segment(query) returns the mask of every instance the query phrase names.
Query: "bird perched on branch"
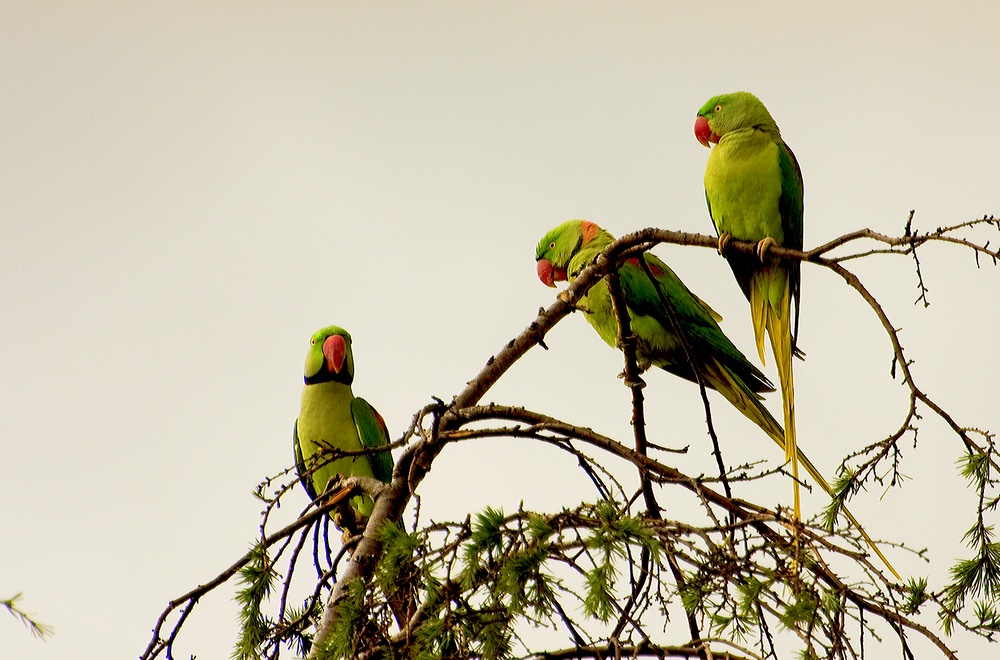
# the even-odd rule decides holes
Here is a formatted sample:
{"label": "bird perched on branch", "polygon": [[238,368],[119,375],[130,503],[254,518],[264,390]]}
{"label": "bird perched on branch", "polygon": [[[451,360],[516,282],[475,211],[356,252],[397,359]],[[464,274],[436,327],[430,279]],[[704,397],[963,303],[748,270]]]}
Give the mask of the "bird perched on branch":
{"label": "bird perched on branch", "polygon": [[[773,391],[771,383],[729,340],[718,325],[719,315],[689,290],[674,272],[654,255],[645,252],[641,257],[628,258],[617,270],[630,319],[631,328],[637,339],[636,352],[640,370],[655,366],[696,383],[699,376],[706,387],[717,390],[736,408],[784,446],[783,431],[762,403],[758,393]],[[614,237],[594,223],[582,220],[572,220],[557,227],[543,237],[536,248],[537,274],[542,283],[554,287],[557,281],[572,280],[614,241]],[[618,328],[607,280],[602,278],[577,303],[586,319],[608,345],[617,347]],[[639,258],[644,260],[649,276],[644,270]]]}
{"label": "bird perched on branch", "polygon": [[[655,366],[691,381],[700,380],[705,386],[716,390],[782,448],[786,447],[785,432],[763,404],[759,393],[773,391],[771,383],[725,336],[717,323],[722,319],[709,306],[689,290],[674,272],[661,260],[648,252],[627,259],[617,267],[617,271],[632,330],[637,342],[636,351],[640,370]],[[572,219],[549,231],[538,243],[535,254],[537,275],[544,284],[553,288],[558,281],[572,281],[614,241],[614,237],[593,222]],[[577,303],[585,318],[607,344],[613,347],[618,345],[618,324],[607,279],[602,277]],[[829,495],[833,495],[829,484],[816,467],[800,450],[796,449],[796,460]],[[899,576],[851,512],[845,506],[841,510],[894,575]]]}
{"label": "bird perched on branch", "polygon": [[[326,492],[329,481],[339,475],[371,477],[389,483],[394,463],[389,451],[344,456],[342,452],[357,452],[388,446],[389,436],[385,423],[374,407],[362,398],[353,396],[352,387],[355,367],[350,333],[337,326],[328,326],[312,335],[306,358],[300,413],[293,430],[293,443],[296,466],[301,483],[313,501]],[[371,516],[374,503],[367,494],[352,496],[348,505],[341,507],[333,517],[340,528],[356,533],[358,519]]]}
{"label": "bird perched on branch", "polygon": [[[339,476],[363,476],[390,483],[394,464],[390,451],[376,451],[390,443],[385,422],[371,404],[353,394],[354,363],[351,334],[339,326],[328,326],[312,335],[306,358],[301,409],[292,433],[296,466],[301,483],[313,500],[324,496],[331,480]],[[384,588],[388,603],[401,630],[410,621],[416,605],[416,586],[419,576],[411,558],[397,558],[395,584]],[[348,535],[358,535],[373,512],[374,502],[366,493],[352,497],[335,511],[334,522]],[[399,518],[392,521],[403,531],[402,522]]]}
{"label": "bird perched on branch", "polygon": [[[697,139],[705,146],[716,145],[710,152],[705,171],[704,183],[709,212],[719,237],[719,253],[725,255],[740,287],[749,302],[758,353],[764,363],[764,333],[768,334],[778,373],[783,405],[786,461],[790,461],[794,484],[794,509],[796,521],[801,519],[792,360],[796,351],[800,288],[800,264],[798,260],[768,259],[766,250],[773,245],[801,250],[803,243],[803,182],[800,168],[792,151],[784,142],[773,118],[758,98],[746,91],[712,97],[698,111],[694,129]],[[756,255],[726,252],[726,243],[732,238],[757,244]],[[795,307],[794,324],[791,309],[792,303]]]}

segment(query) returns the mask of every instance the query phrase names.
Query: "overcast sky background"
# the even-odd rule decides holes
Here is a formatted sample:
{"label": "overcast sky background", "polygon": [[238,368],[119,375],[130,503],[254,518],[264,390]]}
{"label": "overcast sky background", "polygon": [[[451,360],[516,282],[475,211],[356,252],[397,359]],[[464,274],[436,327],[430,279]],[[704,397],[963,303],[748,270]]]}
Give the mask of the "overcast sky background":
{"label": "overcast sky background", "polygon": [[[377,405],[395,438],[432,395],[448,400],[555,295],[534,276],[534,246],[547,229],[569,218],[589,218],[617,235],[648,226],[711,233],[701,182],[708,152],[692,136],[695,112],[710,95],[742,89],[755,92],[771,110],[804,170],[807,248],[863,226],[898,235],[911,208],[918,228],[930,229],[1000,212],[997,148],[1000,143],[1000,17],[994,1],[842,3],[807,9],[799,3],[460,5],[399,6],[337,3],[100,3],[4,2],[0,9],[0,400],[0,598],[24,591],[23,606],[56,630],[47,644],[33,639],[12,617],[0,616],[0,657],[35,660],[129,658],[145,649],[153,623],[167,602],[215,575],[245,551],[256,533],[260,504],[248,494],[261,479],[288,467],[307,338],[332,322],[351,330],[357,366],[355,392]],[[852,263],[899,328],[919,383],[963,425],[1000,429],[996,384],[999,273],[956,247],[931,246],[920,252],[931,307],[917,307],[913,261],[886,257]],[[895,430],[904,417],[907,393],[889,377],[890,347],[878,323],[860,298],[827,270],[804,266],[801,342],[809,358],[795,367],[800,444],[830,477],[841,456]],[[904,575],[929,575],[937,588],[959,554],[975,501],[953,469],[962,448],[926,410],[916,449],[904,441],[906,489],[863,493],[851,506],[873,535],[928,549],[932,565],[899,551],[889,555]],[[628,439],[628,392],[615,377],[622,362],[579,317],[567,318],[485,398],[525,406]],[[521,442],[499,441],[449,448],[423,486],[425,514],[460,517],[487,504],[554,510],[592,496],[568,457]],[[653,442],[693,448],[680,465],[696,473],[713,471],[697,387],[657,372],[646,391]],[[748,308],[723,261],[711,250],[662,245],[656,252],[724,316],[726,333],[753,358]],[[228,658],[237,630],[237,610],[228,587],[199,604],[178,642],[175,657]],[[729,463],[781,455],[767,438],[716,396],[713,411]],[[775,479],[764,503],[788,502],[788,481]],[[985,645],[961,635],[949,643],[981,658]],[[297,491],[282,514],[291,517],[307,500]],[[807,494],[803,510],[815,514],[826,500]],[[868,657],[899,657],[892,641]]]}

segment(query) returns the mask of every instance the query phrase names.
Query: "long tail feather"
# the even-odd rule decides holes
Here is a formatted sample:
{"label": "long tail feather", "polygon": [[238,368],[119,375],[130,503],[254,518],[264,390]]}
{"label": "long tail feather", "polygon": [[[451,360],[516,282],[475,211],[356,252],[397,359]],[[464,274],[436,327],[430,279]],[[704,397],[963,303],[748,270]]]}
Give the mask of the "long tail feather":
{"label": "long tail feather", "polygon": [[[705,375],[709,382],[735,407],[758,426],[783,450],[786,446],[785,434],[781,426],[763,404],[759,396],[734,377],[730,371],[716,362],[705,365]],[[795,473],[798,463],[802,465],[810,476],[831,498],[835,496],[828,482],[807,456],[797,447],[795,455],[797,460],[793,463],[793,477],[798,485],[798,478]],[[840,510],[855,528],[872,550],[882,561],[897,580],[902,578],[845,504]]]}
{"label": "long tail feather", "polygon": [[800,492],[798,478],[798,452],[795,414],[789,296],[790,289],[786,280],[777,310],[767,305],[766,318],[767,329],[778,372],[782,399],[785,435],[785,461],[791,463],[791,470],[795,482],[793,488],[794,507],[796,520],[800,520]]}
{"label": "long tail feather", "polygon": [[762,364],[766,364],[764,345],[764,339],[767,314],[765,310],[766,299],[761,290],[761,284],[756,281],[751,281],[749,291],[750,291],[749,300],[751,311],[751,317],[752,325],[754,330],[755,342]]}
{"label": "long tail feather", "polygon": [[[840,509],[850,522],[858,531],[868,545],[882,561],[897,580],[902,581],[901,577],[865,530],[860,523],[844,504]],[[828,483],[819,471],[812,463],[804,453],[798,450],[798,460],[810,475],[823,489],[829,496],[834,497],[834,494]]]}

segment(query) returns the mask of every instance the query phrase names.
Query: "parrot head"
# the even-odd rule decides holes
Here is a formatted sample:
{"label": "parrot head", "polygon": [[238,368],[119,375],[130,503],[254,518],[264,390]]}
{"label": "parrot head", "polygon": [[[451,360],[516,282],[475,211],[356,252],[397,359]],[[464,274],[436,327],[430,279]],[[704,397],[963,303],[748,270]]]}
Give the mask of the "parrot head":
{"label": "parrot head", "polygon": [[707,101],[698,112],[694,127],[694,133],[699,142],[706,147],[717,143],[731,131],[750,128],[758,128],[777,132],[777,126],[766,108],[757,97],[748,92],[737,92],[715,96]]}
{"label": "parrot head", "polygon": [[555,287],[555,282],[567,280],[567,269],[571,260],[579,250],[602,231],[600,227],[593,223],[585,220],[572,220],[564,223],[548,232],[539,242],[536,248],[537,275],[546,286]]}
{"label": "parrot head", "polygon": [[328,326],[318,331],[312,335],[306,359],[304,378],[306,385],[324,382],[335,381],[348,385],[352,384],[354,371],[353,356],[351,348],[351,335],[345,330],[337,326]]}

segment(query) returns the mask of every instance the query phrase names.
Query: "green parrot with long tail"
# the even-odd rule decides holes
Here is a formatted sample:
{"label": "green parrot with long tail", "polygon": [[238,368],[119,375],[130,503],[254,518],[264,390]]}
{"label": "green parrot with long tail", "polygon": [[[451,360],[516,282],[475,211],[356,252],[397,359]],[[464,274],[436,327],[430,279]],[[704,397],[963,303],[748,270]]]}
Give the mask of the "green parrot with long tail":
{"label": "green parrot with long tail", "polygon": [[[704,177],[705,192],[710,214],[719,237],[719,252],[725,255],[738,283],[749,302],[758,353],[764,363],[764,333],[768,334],[778,373],[784,414],[786,461],[790,461],[794,485],[794,508],[796,520],[800,519],[800,504],[792,358],[796,353],[800,289],[800,263],[796,260],[767,259],[767,249],[773,245],[801,250],[803,243],[803,182],[800,168],[792,151],[783,141],[777,124],[758,98],[746,91],[711,97],[698,112],[694,128],[697,139],[706,147],[716,144],[709,154]],[[732,238],[757,244],[756,255],[725,252],[725,245]],[[796,308],[793,322],[791,307],[793,303]]]}
{"label": "green parrot with long tail", "polygon": [[[759,393],[773,391],[771,383],[729,340],[718,325],[721,318],[705,303],[689,290],[674,272],[655,255],[646,252],[639,257],[630,257],[618,267],[618,273],[633,332],[637,338],[637,359],[642,370],[655,366],[696,383],[699,376],[706,387],[716,390],[782,448],[786,447],[784,431],[764,405]],[[539,242],[536,249],[536,268],[539,279],[551,288],[559,281],[572,281],[614,241],[614,237],[593,222],[572,219],[549,231]],[[618,327],[606,278],[601,278],[577,303],[585,318],[609,346],[617,347]],[[841,510],[898,580],[899,575],[850,511],[845,507]],[[796,457],[810,475],[829,495],[833,495],[829,484],[811,461],[797,449]],[[638,261],[645,260],[649,275]]]}
{"label": "green parrot with long tail", "polygon": [[[293,430],[294,455],[300,481],[313,501],[325,492],[329,481],[337,475],[373,477],[387,483],[391,480],[393,461],[389,451],[380,451],[362,455],[334,457],[335,452],[350,452],[383,447],[389,445],[389,435],[382,417],[367,401],[353,394],[354,363],[351,335],[339,326],[328,326],[312,335],[306,358],[300,413]],[[335,515],[338,526],[353,528],[354,524],[346,519],[348,515],[367,517],[371,515],[374,503],[368,495],[359,495],[351,498],[350,504]]]}

